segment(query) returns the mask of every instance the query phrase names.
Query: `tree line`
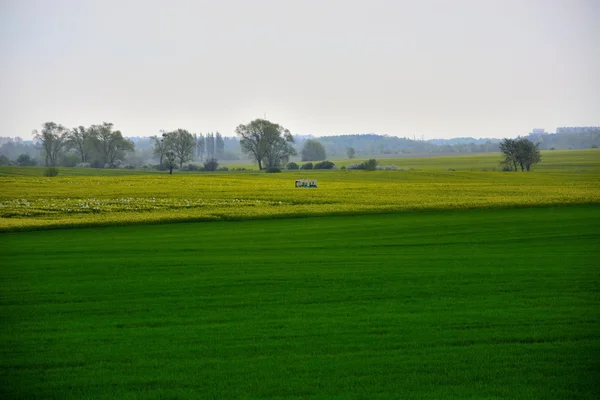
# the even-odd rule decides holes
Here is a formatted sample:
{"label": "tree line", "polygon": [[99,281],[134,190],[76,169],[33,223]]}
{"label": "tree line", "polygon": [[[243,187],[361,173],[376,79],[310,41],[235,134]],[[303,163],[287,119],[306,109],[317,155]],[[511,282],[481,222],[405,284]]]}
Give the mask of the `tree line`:
{"label": "tree line", "polygon": [[34,138],[39,142],[45,161],[46,166],[54,167],[58,165],[60,159],[64,152],[71,150],[76,154],[81,163],[100,164],[105,167],[114,166],[116,161],[122,159],[126,151],[134,151],[135,146],[131,141],[123,137],[121,131],[115,130],[112,123],[105,122],[101,124],[88,127],[80,126],[69,130],[62,125],[51,122],[45,122],[40,131],[33,131]]}
{"label": "tree line", "polygon": [[[131,167],[144,165],[153,168],[174,170],[172,168],[195,167],[190,163],[198,161],[206,164],[204,168],[210,170],[217,165],[216,160],[238,160],[249,158],[257,163],[259,169],[281,167],[289,161],[323,161],[330,157],[365,158],[380,154],[434,153],[443,153],[458,149],[462,152],[499,151],[505,155],[504,168],[527,170],[536,162],[536,155],[550,143],[568,143],[567,136],[579,146],[597,147],[596,143],[600,143],[600,132],[550,134],[535,138],[536,148],[526,148],[524,139],[533,144],[532,138],[507,139],[494,143],[489,140],[469,144],[463,143],[470,138],[459,138],[459,143],[448,145],[372,134],[362,135],[345,135],[315,138],[308,136],[293,136],[288,129],[266,120],[259,119],[240,125],[235,129],[236,137],[225,137],[219,132],[194,134],[185,129],[178,129],[171,131],[160,131],[159,135],[143,138],[127,138],[109,122],[87,127],[81,126],[71,129],[53,122],[44,123],[41,130],[33,132],[36,143],[27,143],[20,139],[0,138],[0,165],[11,165],[16,160],[17,165],[34,165],[38,163],[37,157],[47,166]],[[529,151],[533,156],[522,156]],[[157,166],[151,160],[158,160]]]}

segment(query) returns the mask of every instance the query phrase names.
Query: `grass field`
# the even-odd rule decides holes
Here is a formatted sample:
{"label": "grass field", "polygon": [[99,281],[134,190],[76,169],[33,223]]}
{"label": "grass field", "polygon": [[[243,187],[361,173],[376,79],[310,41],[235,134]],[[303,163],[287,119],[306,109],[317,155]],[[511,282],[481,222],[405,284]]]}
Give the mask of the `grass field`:
{"label": "grass field", "polygon": [[[107,176],[61,176],[50,178],[25,175],[32,170],[26,168],[6,170],[0,180],[0,231],[82,226],[172,222],[229,220],[403,212],[416,210],[490,208],[579,204],[600,204],[600,151],[587,151],[548,152],[538,170],[528,173],[465,170],[466,165],[483,166],[498,154],[410,160],[426,167],[408,171],[296,171],[279,174],[249,173],[182,173],[171,176],[165,173],[133,173],[117,176],[115,170],[106,170]],[[317,179],[320,187],[316,190],[296,189],[293,181],[299,178]],[[401,160],[385,160],[399,164]],[[457,167],[441,169],[441,165]]]}
{"label": "grass field", "polygon": [[1,234],[0,321],[0,397],[30,399],[227,398],[396,399],[483,398],[596,399],[600,397],[600,274],[599,265],[600,207],[588,206],[430,212],[362,216],[97,228]]}

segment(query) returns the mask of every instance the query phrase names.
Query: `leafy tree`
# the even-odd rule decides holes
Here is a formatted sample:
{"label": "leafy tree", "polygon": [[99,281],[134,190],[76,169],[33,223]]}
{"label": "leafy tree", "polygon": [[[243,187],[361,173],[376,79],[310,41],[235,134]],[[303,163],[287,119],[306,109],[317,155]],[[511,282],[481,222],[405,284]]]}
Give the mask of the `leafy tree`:
{"label": "leafy tree", "polygon": [[168,150],[165,154],[165,165],[169,170],[169,174],[172,175],[173,168],[176,166],[176,155],[174,151],[170,150]]}
{"label": "leafy tree", "polygon": [[539,144],[536,144],[529,140],[525,138],[521,138],[517,141],[518,151],[518,158],[521,171],[525,170],[530,171],[532,165],[541,162],[541,155],[539,149]]}
{"label": "leafy tree", "polygon": [[27,154],[20,154],[16,161],[19,166],[35,166],[37,163],[37,161]]}
{"label": "leafy tree", "polygon": [[301,152],[302,157],[302,161],[320,161],[326,159],[326,153],[325,149],[322,144],[318,141],[309,139],[305,141],[303,148]]}
{"label": "leafy tree", "polygon": [[295,141],[289,130],[286,129],[279,125],[263,119],[257,119],[245,125],[240,125],[235,129],[236,133],[240,138],[240,144],[242,152],[252,157],[258,164],[260,170],[262,170],[265,162],[267,167],[275,167],[279,165],[284,161],[288,160],[291,155],[297,154],[291,144]]}
{"label": "leafy tree", "polygon": [[91,143],[93,139],[91,129],[86,130],[82,125],[71,130],[68,135],[68,146],[73,149],[78,154],[80,158],[82,163],[88,162],[90,150],[91,150]]}
{"label": "leafy tree", "polygon": [[183,166],[183,163],[190,161],[193,158],[196,145],[193,135],[186,130],[182,129],[178,129],[167,134],[165,141],[167,142],[168,148],[174,152],[179,161],[180,170]]}
{"label": "leafy tree", "polygon": [[536,144],[525,138],[520,138],[516,139],[504,139],[500,144],[500,149],[504,157],[502,164],[506,165],[511,170],[518,171],[519,166],[523,172],[525,170],[530,171],[531,166],[541,161],[541,155],[539,149],[539,144]]}
{"label": "leafy tree", "polygon": [[350,160],[356,156],[356,152],[354,148],[352,147],[348,147],[346,150],[347,155]]}
{"label": "leafy tree", "polygon": [[46,166],[56,166],[63,148],[68,147],[68,130],[62,125],[51,122],[45,122],[40,133],[34,130],[33,134],[36,139],[41,142],[41,146],[44,153]]}
{"label": "leafy tree", "polygon": [[0,165],[3,166],[11,165],[11,162],[9,158],[4,155],[0,155]]}
{"label": "leafy tree", "polygon": [[287,164],[286,167],[289,170],[295,170],[299,169],[299,168],[298,164],[294,163],[295,162],[291,162]]}
{"label": "leafy tree", "polygon": [[504,159],[502,163],[511,170],[517,171],[518,155],[518,151],[517,147],[516,140],[507,138],[503,140],[500,144],[500,151],[504,154]]}
{"label": "leafy tree", "polygon": [[93,138],[94,145],[99,154],[101,161],[103,161],[105,165],[114,166],[117,160],[123,160],[126,151],[134,151],[134,143],[124,138],[119,130],[114,131],[112,123],[105,122],[101,125],[93,125],[90,128],[91,134]]}

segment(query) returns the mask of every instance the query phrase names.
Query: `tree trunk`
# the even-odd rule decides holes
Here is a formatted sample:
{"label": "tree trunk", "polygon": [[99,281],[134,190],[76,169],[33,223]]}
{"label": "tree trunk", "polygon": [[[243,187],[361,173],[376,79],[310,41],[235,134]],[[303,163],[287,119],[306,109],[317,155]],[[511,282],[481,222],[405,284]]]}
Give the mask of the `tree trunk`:
{"label": "tree trunk", "polygon": [[169,174],[172,175],[173,167],[171,164],[169,167]]}

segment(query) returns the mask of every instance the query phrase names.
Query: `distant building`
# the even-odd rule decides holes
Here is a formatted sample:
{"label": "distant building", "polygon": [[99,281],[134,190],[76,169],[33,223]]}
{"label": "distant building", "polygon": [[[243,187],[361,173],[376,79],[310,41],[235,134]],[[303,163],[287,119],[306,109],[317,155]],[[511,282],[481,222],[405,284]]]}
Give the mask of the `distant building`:
{"label": "distant building", "polygon": [[556,129],[556,133],[558,134],[562,134],[566,133],[568,134],[581,133],[593,133],[600,132],[600,126],[595,126],[597,127],[560,127]]}

